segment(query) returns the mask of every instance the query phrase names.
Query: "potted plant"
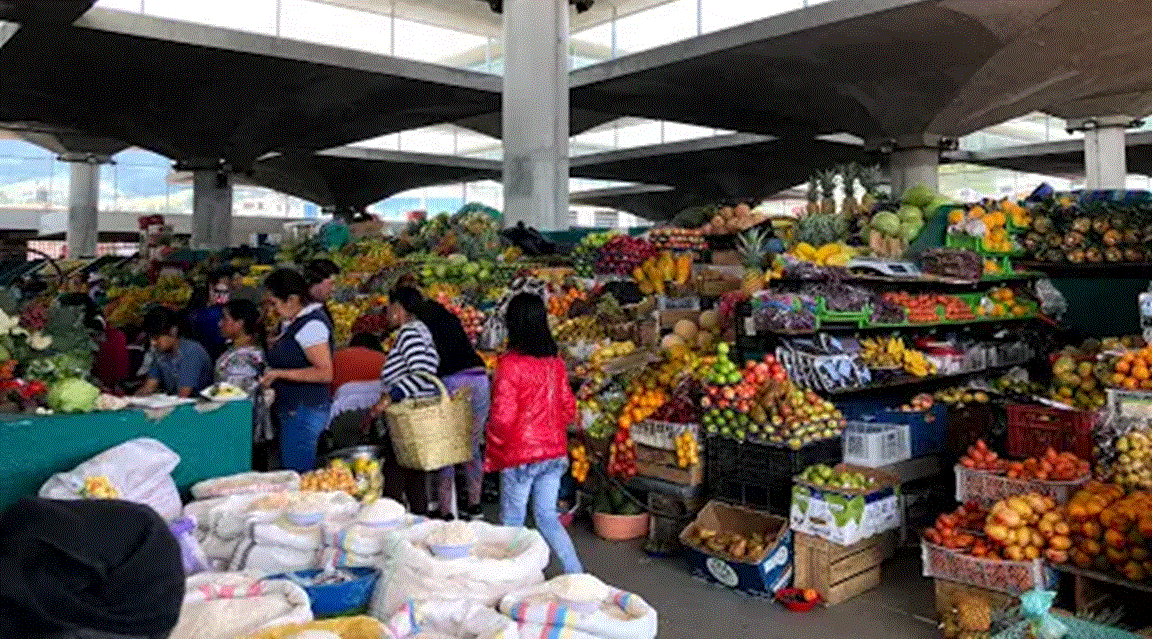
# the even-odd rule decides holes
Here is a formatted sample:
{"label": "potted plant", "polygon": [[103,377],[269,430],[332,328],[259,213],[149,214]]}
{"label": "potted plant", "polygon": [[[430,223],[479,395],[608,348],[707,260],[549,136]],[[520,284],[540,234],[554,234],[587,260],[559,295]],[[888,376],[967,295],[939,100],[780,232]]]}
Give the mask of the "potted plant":
{"label": "potted plant", "polygon": [[615,541],[631,540],[645,536],[648,532],[650,516],[633,497],[620,488],[614,486],[600,490],[593,505],[593,524],[594,532],[603,539]]}

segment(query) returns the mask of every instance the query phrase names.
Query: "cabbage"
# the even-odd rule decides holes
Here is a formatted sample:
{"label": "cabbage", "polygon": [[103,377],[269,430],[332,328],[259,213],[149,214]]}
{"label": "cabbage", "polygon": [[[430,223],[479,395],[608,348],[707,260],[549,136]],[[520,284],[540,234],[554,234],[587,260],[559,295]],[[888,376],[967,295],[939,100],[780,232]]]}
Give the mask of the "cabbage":
{"label": "cabbage", "polygon": [[889,211],[883,211],[874,215],[870,223],[871,228],[880,232],[885,235],[892,236],[896,235],[900,229],[901,220],[896,214]]}
{"label": "cabbage", "polygon": [[899,233],[902,238],[909,243],[916,239],[920,234],[923,228],[923,224],[916,222],[905,222],[900,226]]}
{"label": "cabbage", "polygon": [[55,383],[49,389],[46,400],[48,405],[53,411],[66,413],[73,412],[91,412],[95,407],[96,401],[100,393],[98,388],[83,379],[75,378],[68,378]]}
{"label": "cabbage", "polygon": [[925,208],[937,197],[936,193],[924,186],[920,185],[916,185],[908,189],[903,195],[901,199],[901,204],[910,204],[921,208]]}
{"label": "cabbage", "polygon": [[928,205],[924,207],[924,212],[926,216],[930,217],[936,213],[941,207],[953,205],[953,203],[951,199],[942,195],[936,195]]}
{"label": "cabbage", "polygon": [[922,224],[924,220],[923,212],[920,208],[910,205],[902,205],[898,211],[897,214],[903,224],[914,223]]}

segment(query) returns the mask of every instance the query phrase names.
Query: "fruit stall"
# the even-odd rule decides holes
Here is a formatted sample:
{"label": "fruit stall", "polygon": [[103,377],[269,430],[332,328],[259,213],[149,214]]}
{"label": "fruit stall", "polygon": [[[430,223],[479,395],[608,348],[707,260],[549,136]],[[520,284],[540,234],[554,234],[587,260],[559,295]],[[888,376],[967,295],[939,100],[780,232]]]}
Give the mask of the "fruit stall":
{"label": "fruit stall", "polygon": [[[1037,588],[1074,590],[1066,607],[1096,607],[1118,588],[1144,592],[1152,580],[1152,522],[1146,515],[1152,476],[1152,353],[1139,336],[1073,335],[1058,317],[1072,306],[1048,280],[1061,246],[1060,267],[1141,262],[1149,238],[1139,234],[1135,209],[1104,207],[1066,195],[957,205],[917,187],[895,199],[879,193],[874,169],[852,166],[813,177],[804,216],[777,220],[739,203],[691,208],[647,232],[591,231],[564,248],[504,236],[492,212],[466,207],[456,214],[417,218],[397,236],[362,238],[335,249],[309,240],[279,248],[280,262],[331,256],[342,268],[331,309],[341,345],[357,332],[387,333],[383,310],[388,290],[405,274],[453,313],[491,366],[505,341],[501,313],[511,295],[524,290],[542,294],[578,400],[579,418],[569,431],[570,470],[560,506],[566,521],[586,509],[596,533],[610,540],[645,538],[644,549],[655,556],[683,552],[694,575],[791,606],[837,605],[879,585],[882,564],[902,548],[918,548],[948,617],[950,597],[977,597],[995,609]],[[154,286],[119,283],[107,309],[111,320],[129,324],[150,304],[183,305],[191,293],[185,278],[162,274]],[[243,278],[254,285],[272,265],[249,264]],[[348,473],[336,468],[314,481],[347,483]],[[792,565],[792,590],[786,582],[783,565]]]}

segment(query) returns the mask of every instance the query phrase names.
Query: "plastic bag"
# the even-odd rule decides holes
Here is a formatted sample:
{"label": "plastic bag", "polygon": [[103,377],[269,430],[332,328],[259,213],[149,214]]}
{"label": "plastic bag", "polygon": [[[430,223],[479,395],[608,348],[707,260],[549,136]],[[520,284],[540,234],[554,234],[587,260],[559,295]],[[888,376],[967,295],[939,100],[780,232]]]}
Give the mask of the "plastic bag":
{"label": "plastic bag", "polygon": [[294,471],[286,471],[241,473],[229,476],[210,479],[195,484],[190,488],[193,498],[200,500],[246,494],[292,491],[298,490],[300,486],[300,475]]}
{"label": "plastic bag", "polygon": [[[657,612],[640,597],[609,586],[590,575],[567,575],[520,590],[503,597],[498,609],[518,623],[522,637],[548,637],[561,635],[584,639],[655,639],[658,628]],[[576,580],[584,582],[578,590],[572,587]]]}
{"label": "plastic bag", "polygon": [[1065,298],[1061,292],[1053,285],[1050,279],[1046,278],[1036,280],[1035,289],[1040,305],[1041,312],[1045,315],[1054,319],[1058,319],[1067,311],[1067,303]]}
{"label": "plastic bag", "polygon": [[386,560],[381,567],[382,574],[376,585],[371,604],[372,615],[380,619],[389,618],[410,600],[421,601],[469,601],[493,607],[507,594],[543,581],[543,571],[549,560],[549,548],[538,532],[525,528],[500,527],[481,522],[471,522],[478,541],[471,555],[460,559],[441,559],[431,554],[424,541],[443,522],[427,522],[391,533],[386,538]]}
{"label": "plastic bag", "polygon": [[286,624],[311,622],[313,618],[308,595],[298,585],[285,580],[273,580],[259,581],[252,576],[238,573],[205,573],[189,577],[186,582],[186,592],[179,621],[168,639],[232,639],[264,629]]}
{"label": "plastic bag", "polygon": [[321,549],[304,550],[275,545],[260,544],[245,538],[239,544],[229,564],[229,569],[233,571],[246,571],[256,574],[273,574],[318,568],[320,567]]}
{"label": "plastic bag", "polygon": [[116,498],[150,506],[166,520],[177,519],[181,513],[181,502],[179,494],[170,474],[180,462],[180,457],[160,441],[149,438],[137,438],[106,450],[68,472],[53,475],[39,490],[39,497],[59,499],[79,499],[88,497],[85,491],[86,479],[105,478],[116,493]]}
{"label": "plastic bag", "polygon": [[182,517],[169,523],[171,531],[178,542],[181,549],[182,561],[185,575],[191,575],[208,570],[211,564],[193,533],[196,528],[196,522],[191,517]]}
{"label": "plastic bag", "polygon": [[513,621],[490,608],[471,602],[455,601],[451,602],[408,602],[388,620],[384,637],[402,639],[422,633],[433,633],[453,637],[465,637],[479,639],[518,639],[520,635]]}

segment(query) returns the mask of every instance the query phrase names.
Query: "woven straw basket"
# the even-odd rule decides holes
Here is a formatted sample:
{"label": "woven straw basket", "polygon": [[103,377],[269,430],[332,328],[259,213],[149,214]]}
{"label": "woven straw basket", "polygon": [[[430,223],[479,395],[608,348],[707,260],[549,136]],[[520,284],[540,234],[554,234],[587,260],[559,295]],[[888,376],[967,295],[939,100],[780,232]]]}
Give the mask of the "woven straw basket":
{"label": "woven straw basket", "polygon": [[439,397],[402,400],[389,406],[386,411],[386,419],[398,464],[403,467],[418,470],[433,470],[467,461],[472,458],[471,436],[472,430],[471,389],[464,387],[451,396],[440,379],[427,373],[419,373],[434,382],[440,393]]}

